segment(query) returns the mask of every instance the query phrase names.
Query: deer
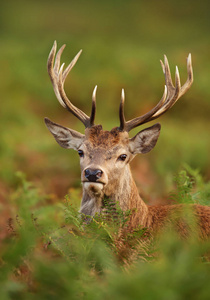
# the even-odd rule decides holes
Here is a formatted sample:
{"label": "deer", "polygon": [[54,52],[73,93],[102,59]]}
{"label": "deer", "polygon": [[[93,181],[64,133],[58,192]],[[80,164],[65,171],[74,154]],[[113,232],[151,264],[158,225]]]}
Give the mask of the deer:
{"label": "deer", "polygon": [[[157,123],[139,132],[133,137],[129,138],[129,132],[136,127],[154,120],[158,118],[165,113],[177,102],[180,97],[184,95],[191,86],[193,82],[193,73],[191,55],[190,53],[187,58],[187,79],[183,86],[181,85],[178,67],[176,65],[175,78],[175,84],[173,84],[169,64],[166,55],[164,55],[164,61],[160,61],[165,78],[165,85],[163,95],[158,104],[148,112],[136,118],[126,121],[124,113],[125,92],[122,88],[119,110],[119,115],[120,125],[114,128],[109,131],[103,130],[102,125],[94,125],[96,110],[96,94],[97,86],[95,86],[92,95],[92,106],[90,116],[86,115],[82,110],[74,106],[66,94],[64,88],[64,84],[67,76],[76,63],[82,51],[81,49],[68,66],[64,70],[64,63],[60,65],[61,56],[66,45],[64,45],[57,51],[57,44],[55,40],[49,55],[47,65],[49,76],[51,80],[56,97],[60,104],[83,123],[85,127],[85,133],[83,134],[71,129],[58,124],[45,117],[45,124],[60,146],[67,149],[73,149],[77,151],[80,158],[81,178],[83,193],[80,210],[81,215],[93,217],[97,214],[103,213],[105,198],[114,203],[118,203],[122,211],[130,210],[132,213],[129,223],[132,229],[141,226],[157,232],[164,227],[168,219],[176,212],[181,210],[182,204],[152,205],[147,205],[140,196],[136,185],[132,175],[129,163],[138,154],[145,154],[152,150],[156,144],[160,133],[161,125]],[[193,213],[199,226],[199,233],[202,239],[210,236],[210,207],[197,204],[193,205]],[[182,221],[178,223],[178,231],[185,235],[187,231]]]}

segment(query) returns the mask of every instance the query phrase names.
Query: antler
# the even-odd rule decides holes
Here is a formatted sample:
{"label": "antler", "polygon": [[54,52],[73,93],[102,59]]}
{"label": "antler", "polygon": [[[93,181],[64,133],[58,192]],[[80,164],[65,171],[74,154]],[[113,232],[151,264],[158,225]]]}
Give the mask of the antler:
{"label": "antler", "polygon": [[94,124],[95,115],[96,107],[96,94],[97,86],[95,86],[92,97],[92,108],[90,117],[86,115],[83,111],[74,106],[68,98],[64,90],[64,83],[67,76],[76,63],[82,51],[81,49],[64,71],[64,63],[60,66],[60,59],[64,49],[66,45],[63,45],[58,51],[56,56],[57,42],[55,41],[49,55],[47,65],[50,78],[53,85],[53,88],[56,96],[61,105],[73,114],[87,127],[92,127]]}
{"label": "antler", "polygon": [[189,89],[192,84],[193,80],[193,74],[191,58],[191,54],[189,54],[187,60],[187,67],[188,77],[184,85],[181,86],[179,73],[177,65],[176,67],[175,78],[175,87],[173,84],[167,57],[164,54],[164,63],[160,60],[165,78],[165,83],[166,83],[163,95],[161,99],[157,105],[151,110],[147,113],[139,117],[133,119],[126,122],[124,115],[124,103],[125,97],[124,90],[122,90],[121,100],[119,112],[120,124],[120,130],[129,132],[132,129],[140,125],[148,122],[153,120],[157,118],[163,114],[172,107],[181,96]]}

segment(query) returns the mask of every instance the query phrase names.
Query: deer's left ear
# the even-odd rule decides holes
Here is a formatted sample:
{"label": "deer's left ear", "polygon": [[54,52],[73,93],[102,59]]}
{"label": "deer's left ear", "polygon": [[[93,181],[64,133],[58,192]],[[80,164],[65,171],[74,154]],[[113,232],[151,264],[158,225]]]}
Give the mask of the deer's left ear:
{"label": "deer's left ear", "polygon": [[133,154],[142,153],[147,153],[153,149],[156,144],[157,141],[160,133],[161,125],[158,123],[154,125],[141,131],[134,136],[134,137],[130,139],[130,150]]}

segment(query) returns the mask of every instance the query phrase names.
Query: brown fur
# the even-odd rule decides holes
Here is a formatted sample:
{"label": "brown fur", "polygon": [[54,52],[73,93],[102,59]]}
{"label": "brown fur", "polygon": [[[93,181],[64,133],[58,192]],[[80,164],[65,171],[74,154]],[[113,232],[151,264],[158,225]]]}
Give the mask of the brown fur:
{"label": "brown fur", "polygon": [[103,131],[102,126],[100,125],[96,125],[94,126],[86,129],[86,138],[88,138],[89,142],[91,142],[94,147],[105,147],[107,148],[112,147],[120,142],[121,137],[120,133],[121,133],[118,128],[114,128],[110,131]]}
{"label": "brown fur", "polygon": [[131,228],[135,228],[140,225],[144,227],[149,228],[154,232],[164,231],[164,229],[171,225],[179,232],[181,236],[185,238],[192,234],[195,235],[197,234],[201,239],[206,239],[210,237],[210,206],[194,205],[184,205],[180,204],[176,205],[168,205],[150,206],[145,204],[143,200],[139,197],[139,201],[135,201],[135,196],[131,198],[130,209],[133,210],[131,218],[130,223]]}
{"label": "brown fur", "polygon": [[210,207],[207,207],[199,205],[166,205],[164,206],[148,206],[148,216],[146,225],[156,231],[162,230],[166,225],[174,225],[176,229],[180,232],[182,237],[187,237],[191,234],[198,234],[203,240],[210,236]]}
{"label": "brown fur", "polygon": [[[154,233],[165,229],[168,225],[173,223],[182,236],[185,237],[192,233],[196,233],[196,226],[198,223],[198,231],[200,238],[205,239],[210,236],[210,207],[198,205],[185,206],[181,205],[147,206],[139,195],[138,191],[130,170],[129,162],[134,158],[137,153],[147,153],[155,146],[160,130],[160,126],[156,124],[140,132],[134,137],[130,139],[128,133],[124,131],[120,131],[119,128],[114,128],[110,131],[104,131],[101,125],[95,125],[85,130],[85,136],[47,120],[47,124],[58,143],[64,147],[82,150],[84,154],[80,161],[81,171],[81,177],[83,184],[83,197],[80,212],[87,215],[93,216],[97,213],[103,213],[103,202],[104,198],[109,199],[114,203],[118,202],[122,211],[131,210],[132,214],[129,223],[130,226],[133,230],[139,226],[150,228]],[[99,179],[99,185],[95,182],[88,181],[85,176],[85,171],[87,168],[94,169],[101,169],[102,175]],[[119,158],[121,154],[126,154],[126,160],[122,162]]]}

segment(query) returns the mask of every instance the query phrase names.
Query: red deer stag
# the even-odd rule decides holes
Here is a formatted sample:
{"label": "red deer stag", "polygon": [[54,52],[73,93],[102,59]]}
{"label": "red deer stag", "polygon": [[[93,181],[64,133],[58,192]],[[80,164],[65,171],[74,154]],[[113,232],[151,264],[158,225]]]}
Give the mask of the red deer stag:
{"label": "red deer stag", "polygon": [[[55,41],[48,58],[48,72],[53,85],[54,92],[60,104],[78,118],[85,126],[85,135],[78,132],[55,123],[46,118],[45,121],[47,127],[61,147],[76,150],[80,156],[81,178],[83,189],[83,195],[80,212],[86,215],[93,216],[97,213],[102,213],[104,206],[104,199],[110,199],[113,203],[118,202],[120,207],[123,211],[132,210],[131,225],[134,228],[140,225],[156,230],[162,227],[169,214],[174,211],[179,210],[180,205],[149,206],[141,199],[131,173],[129,163],[138,153],[146,153],[153,149],[158,139],[161,127],[158,123],[137,133],[134,137],[129,138],[129,131],[140,125],[156,119],[170,109],[176,102],[190,87],[193,81],[193,74],[190,53],[187,59],[187,68],[188,76],[187,80],[183,86],[181,86],[178,68],[176,66],[175,81],[175,87],[172,81],[167,56],[164,57],[164,64],[161,60],[161,64],[165,78],[165,87],[163,95],[161,99],[157,105],[147,113],[126,122],[124,115],[124,90],[122,90],[121,101],[119,110],[120,126],[114,128],[110,131],[104,131],[101,125],[94,125],[96,106],[96,86],[93,92],[92,99],[92,108],[90,117],[71,103],[64,90],[64,83],[67,76],[79,58],[81,51],[77,54],[70,64],[64,70],[64,64],[60,65],[60,59],[65,46],[64,44],[56,54],[57,45]],[[200,233],[202,237],[207,237],[209,234],[210,207],[195,205],[194,211],[200,225]]]}

